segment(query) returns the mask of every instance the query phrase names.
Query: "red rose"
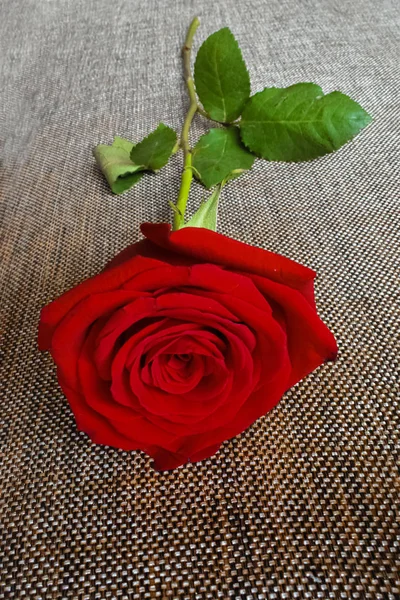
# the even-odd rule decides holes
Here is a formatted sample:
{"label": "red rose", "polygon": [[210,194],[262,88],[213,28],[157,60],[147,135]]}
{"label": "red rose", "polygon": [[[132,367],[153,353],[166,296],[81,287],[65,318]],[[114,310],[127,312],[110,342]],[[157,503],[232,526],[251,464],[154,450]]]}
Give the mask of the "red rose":
{"label": "red rose", "polygon": [[337,347],[333,336],[317,315],[313,292],[314,271],[276,254],[247,245],[206,229],[184,228],[172,233],[168,224],[144,224],[141,229],[146,239],[131,246],[116,257],[101,274],[85,281],[44,308],[40,319],[39,346],[50,351],[57,366],[59,381],[75,415],[77,426],[89,435],[94,442],[129,450],[142,450],[154,458],[156,469],[165,470],[209,457],[217,451],[223,441],[240,433],[276,405],[284,392],[325,361],[336,358]]}

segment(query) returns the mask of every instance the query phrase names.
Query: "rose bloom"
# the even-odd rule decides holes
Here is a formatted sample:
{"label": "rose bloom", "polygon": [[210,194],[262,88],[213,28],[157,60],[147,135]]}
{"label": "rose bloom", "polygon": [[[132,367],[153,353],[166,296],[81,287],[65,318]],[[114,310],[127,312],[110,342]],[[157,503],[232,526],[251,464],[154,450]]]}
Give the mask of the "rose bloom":
{"label": "rose bloom", "polygon": [[276,405],[284,392],[321,364],[336,357],[337,349],[334,337],[317,315],[313,292],[314,271],[286,258],[202,228],[184,228],[171,233],[169,224],[143,224],[141,229],[146,239],[132,245],[116,257],[103,272],[85,281],[42,309],[39,330],[39,349],[49,350],[57,366],[59,383],[74,413],[78,428],[88,434],[93,442],[128,450],[141,450],[153,457],[155,469],[166,470],[210,457],[218,450],[222,442],[240,433]]}

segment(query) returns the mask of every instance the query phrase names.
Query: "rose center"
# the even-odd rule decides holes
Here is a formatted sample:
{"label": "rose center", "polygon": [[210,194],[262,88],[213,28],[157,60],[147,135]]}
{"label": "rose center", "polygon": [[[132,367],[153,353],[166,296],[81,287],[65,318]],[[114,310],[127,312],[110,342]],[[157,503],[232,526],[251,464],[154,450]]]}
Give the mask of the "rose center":
{"label": "rose center", "polygon": [[192,374],[193,366],[196,361],[194,355],[191,353],[176,353],[170,354],[162,355],[155,360],[159,361],[161,367],[165,369],[170,374],[175,372],[180,375],[178,376],[182,379]]}
{"label": "rose center", "polygon": [[176,353],[170,355],[167,361],[168,366],[172,367],[170,368],[181,369],[190,365],[191,361],[192,361],[193,355],[189,353],[185,353],[181,354],[180,353]]}

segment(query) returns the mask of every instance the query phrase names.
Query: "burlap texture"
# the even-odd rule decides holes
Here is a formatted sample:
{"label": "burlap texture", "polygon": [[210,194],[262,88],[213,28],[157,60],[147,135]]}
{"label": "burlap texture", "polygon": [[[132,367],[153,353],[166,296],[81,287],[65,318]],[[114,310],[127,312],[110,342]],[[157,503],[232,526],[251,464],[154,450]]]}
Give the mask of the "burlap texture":
{"label": "burlap texture", "polygon": [[[171,2],[112,0],[0,0],[0,100],[2,248],[2,335],[0,599],[62,599],[244,598],[249,599],[333,598],[390,599],[400,598],[398,525],[399,485],[395,466],[399,448],[398,406],[399,296],[399,36],[397,0],[302,0]],[[235,32],[252,75],[252,90],[314,80],[327,92],[338,89],[357,99],[374,117],[374,123],[354,141],[336,154],[304,165],[258,163],[252,172],[227,186],[221,203],[219,230],[233,237],[286,255],[318,270],[316,290],[320,314],[338,338],[340,351],[338,363],[325,365],[285,395],[279,406],[238,438],[226,443],[214,458],[164,474],[154,473],[146,456],[97,446],[76,430],[72,414],[59,388],[51,358],[36,349],[38,314],[43,305],[84,278],[96,273],[116,252],[139,238],[139,223],[171,219],[167,201],[176,197],[182,157],[176,156],[158,176],[145,178],[125,196],[112,196],[94,164],[90,149],[99,142],[110,142],[115,133],[137,141],[162,121],[179,130],[187,102],[182,77],[180,50],[188,24],[196,12],[203,20],[194,46],[216,29],[227,25]],[[201,116],[195,118],[193,140],[207,128]],[[192,209],[203,195],[200,186],[194,186]]]}

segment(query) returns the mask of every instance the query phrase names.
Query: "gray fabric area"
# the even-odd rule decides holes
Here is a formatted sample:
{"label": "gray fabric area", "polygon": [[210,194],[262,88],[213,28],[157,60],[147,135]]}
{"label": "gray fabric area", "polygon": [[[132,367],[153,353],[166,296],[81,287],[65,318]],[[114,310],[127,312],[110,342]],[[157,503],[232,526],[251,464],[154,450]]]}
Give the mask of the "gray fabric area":
{"label": "gray fabric area", "polygon": [[[258,599],[309,598],[394,599],[400,597],[399,529],[395,510],[399,508],[399,481],[395,463],[399,448],[399,298],[398,277],[399,243],[399,21],[397,0],[302,0],[171,2],[113,0],[0,0],[0,102],[2,257],[2,330],[0,599],[58,599],[235,598]],[[158,176],[145,178],[125,196],[112,196],[93,162],[91,147],[100,142],[110,142],[115,134],[137,141],[162,121],[179,131],[187,101],[183,83],[180,50],[189,21],[197,12],[203,20],[194,47],[216,29],[228,25],[235,33],[251,73],[253,93],[267,86],[284,86],[300,81],[316,81],[327,92],[338,89],[357,99],[374,117],[374,124],[338,153],[304,165],[256,163],[254,170],[227,186],[221,203],[219,230],[233,237],[283,254],[318,270],[316,290],[320,315],[337,336],[340,352],[337,363],[323,366],[286,394],[278,406],[239,437],[224,444],[214,458],[164,474],[154,473],[146,456],[93,445],[85,435],[76,431],[73,416],[57,384],[52,358],[37,351],[36,336],[40,307],[61,293],[99,270],[116,252],[139,238],[140,222],[170,220],[167,200],[176,198],[182,157],[176,156]],[[193,128],[193,140],[206,129],[207,123],[198,115]],[[196,206],[204,191],[195,184],[190,207]]]}

